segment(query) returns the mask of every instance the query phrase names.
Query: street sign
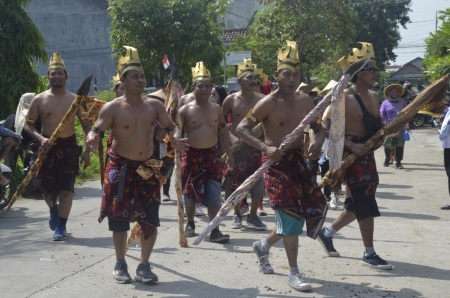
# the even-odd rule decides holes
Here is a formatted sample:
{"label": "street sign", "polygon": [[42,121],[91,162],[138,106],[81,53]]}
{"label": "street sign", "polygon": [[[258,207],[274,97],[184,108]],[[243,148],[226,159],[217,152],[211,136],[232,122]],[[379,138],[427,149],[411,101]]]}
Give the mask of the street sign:
{"label": "street sign", "polygon": [[251,51],[240,51],[238,52],[226,52],[225,57],[226,65],[237,65],[244,62],[244,58],[251,59]]}

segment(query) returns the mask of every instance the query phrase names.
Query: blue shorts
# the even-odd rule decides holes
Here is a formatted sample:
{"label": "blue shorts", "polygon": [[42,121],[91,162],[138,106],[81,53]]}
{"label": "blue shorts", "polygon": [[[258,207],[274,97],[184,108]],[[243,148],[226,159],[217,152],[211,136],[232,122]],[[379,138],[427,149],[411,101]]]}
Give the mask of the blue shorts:
{"label": "blue shorts", "polygon": [[[221,207],[222,204],[221,199],[221,183],[215,180],[209,179],[207,179],[205,183],[205,190],[203,202],[202,202],[205,206],[210,207]],[[184,203],[186,206],[190,206],[191,207],[196,205],[197,201],[198,200],[188,198],[187,196],[183,195]]]}
{"label": "blue shorts", "polygon": [[301,235],[303,232],[303,227],[305,223],[305,221],[303,218],[300,220],[293,217],[280,210],[275,210],[275,215],[276,233],[277,235],[288,236],[297,235]]}
{"label": "blue shorts", "polygon": [[[251,189],[249,192],[251,197],[252,198],[259,199],[263,199],[265,193],[265,189],[264,180],[262,176]],[[225,190],[225,198],[228,198],[233,192],[231,189],[231,185],[232,181],[231,177],[226,177],[225,180],[224,184]]]}

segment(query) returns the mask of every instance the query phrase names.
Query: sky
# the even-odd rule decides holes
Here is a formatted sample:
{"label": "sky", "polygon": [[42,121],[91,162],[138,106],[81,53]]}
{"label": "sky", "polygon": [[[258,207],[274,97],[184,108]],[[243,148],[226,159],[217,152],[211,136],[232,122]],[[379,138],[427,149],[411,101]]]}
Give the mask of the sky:
{"label": "sky", "polygon": [[[402,38],[399,42],[399,47],[393,51],[397,56],[396,61],[391,63],[397,65],[402,65],[418,57],[424,57],[425,49],[425,39],[429,36],[430,32],[434,32],[436,27],[436,12],[450,7],[450,0],[412,0],[411,8],[412,10],[409,14],[411,23],[406,24],[406,29],[401,27],[400,32]],[[438,30],[441,22],[439,20],[438,25]]]}

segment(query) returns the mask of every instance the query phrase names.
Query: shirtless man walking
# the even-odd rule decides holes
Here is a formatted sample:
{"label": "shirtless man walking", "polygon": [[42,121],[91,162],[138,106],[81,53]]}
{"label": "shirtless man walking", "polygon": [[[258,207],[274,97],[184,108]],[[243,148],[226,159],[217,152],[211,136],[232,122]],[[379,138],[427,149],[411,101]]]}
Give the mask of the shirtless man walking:
{"label": "shirtless man walking", "polygon": [[[308,236],[312,237],[320,227],[326,212],[326,201],[303,158],[303,137],[299,137],[285,152],[281,152],[278,148],[282,142],[283,137],[290,133],[299,125],[301,121],[314,107],[312,100],[307,95],[294,92],[300,83],[299,62],[296,42],[288,41],[285,49],[280,49],[278,55],[278,64],[275,77],[279,85],[277,90],[260,100],[255,106],[252,112],[247,115],[237,127],[237,132],[247,143],[263,152],[263,162],[270,158],[277,161],[265,172],[264,179],[271,206],[275,213],[275,222],[276,226],[268,236],[260,241],[253,242],[253,247],[258,259],[261,272],[267,274],[275,273],[268,260],[270,247],[283,238],[284,245],[290,269],[288,284],[296,290],[307,291],[311,289],[311,285],[302,277],[297,264],[298,250],[298,237],[303,231],[303,226],[306,221]],[[258,122],[262,122],[264,133],[263,141],[253,136],[252,130]],[[320,141],[310,147],[310,158],[317,158],[320,154],[322,145]],[[321,127],[313,120],[311,127],[319,137],[319,141],[324,139]]]}
{"label": "shirtless man walking", "polygon": [[[179,108],[178,127],[175,134],[175,138],[181,138],[183,131],[188,140],[190,147],[188,151],[183,153],[181,157],[182,186],[187,219],[187,224],[185,230],[186,237],[195,237],[195,226],[194,219],[196,203],[201,203],[207,206],[209,219],[213,220],[221,206],[221,190],[222,172],[220,151],[218,147],[219,138],[228,156],[228,165],[231,169],[235,165],[231,152],[231,142],[222,111],[219,105],[209,101],[212,88],[211,77],[203,62],[199,62],[192,68],[193,80],[193,92],[194,100]],[[229,236],[221,233],[216,227],[210,234],[210,241],[222,243],[229,241]]]}
{"label": "shirtless man walking", "polygon": [[[67,236],[66,225],[71,209],[73,200],[72,195],[75,179],[79,172],[79,165],[80,149],[77,143],[75,133],[75,117],[79,118],[85,135],[89,132],[91,127],[89,119],[84,119],[79,108],[69,120],[54,144],[49,143],[49,139],[58,126],[75,99],[76,95],[66,90],[67,74],[63,60],[58,52],[54,52],[50,62],[48,72],[48,77],[50,89],[38,95],[32,99],[26,119],[25,130],[30,136],[39,142],[42,148],[50,149],[37,174],[41,182],[41,188],[45,201],[50,209],[49,227],[54,230],[53,241],[65,240]],[[90,164],[89,150],[87,148],[80,156],[85,168]],[[41,119],[41,132],[36,131],[35,122]],[[59,205],[56,203],[59,194]]]}
{"label": "shirtless man walking", "polygon": [[[353,55],[344,57],[338,61],[344,72],[349,66],[350,61],[355,70],[371,57],[367,65],[355,74],[352,80],[354,86],[345,90],[345,136],[344,149],[358,156],[354,163],[346,170],[345,179],[348,196],[345,200],[344,209],[332,224],[321,230],[318,239],[328,256],[333,257],[339,257],[340,255],[333,246],[333,235],[340,230],[357,219],[365,249],[361,260],[362,264],[377,269],[390,270],[394,267],[378,255],[375,250],[373,242],[374,228],[374,218],[380,216],[375,196],[379,179],[373,152],[368,152],[368,148],[364,143],[371,137],[365,123],[363,112],[355,96],[360,96],[361,100],[369,112],[376,118],[380,118],[378,98],[376,92],[369,90],[376,83],[377,73],[376,63],[374,59],[373,46],[369,43],[359,43],[362,47],[353,49]],[[327,130],[331,127],[329,119],[322,123]]]}
{"label": "shirtless man walking", "polygon": [[[142,95],[147,84],[137,51],[134,47],[124,46],[126,50],[124,54],[119,57],[118,72],[126,93],[108,103],[101,109],[98,119],[87,137],[87,142],[95,151],[98,147],[101,134],[110,129],[114,136],[108,155],[108,163],[105,170],[102,201],[99,222],[108,217],[109,230],[113,232],[112,236],[116,255],[116,262],[113,273],[114,278],[117,283],[130,283],[131,279],[125,259],[125,251],[127,236],[131,221],[136,221],[140,224],[142,232],[141,242],[142,246],[139,266],[136,270],[135,280],[146,283],[158,281],[158,276],[151,271],[149,259],[157,237],[157,228],[159,224],[160,186],[164,179],[159,169],[162,165],[162,161],[153,159],[154,147],[153,134],[157,121],[171,135],[175,125],[166,112],[163,104],[157,98],[149,98]],[[171,139],[172,145],[179,149],[182,142]]]}
{"label": "shirtless man walking", "polygon": [[[238,139],[236,135],[236,127],[263,96],[263,95],[254,91],[257,85],[257,76],[251,59],[244,59],[243,63],[238,65],[237,76],[241,91],[235,93],[228,96],[224,101],[222,108],[225,117],[231,114],[232,123],[229,127],[230,133],[236,137],[233,138]],[[252,174],[261,166],[261,152],[257,149],[245,144],[233,153],[233,158],[235,162],[235,167],[231,170],[227,167],[224,172],[225,177],[225,200]],[[265,192],[263,178],[260,178],[250,191],[251,197],[251,203],[250,212],[247,218],[247,225],[257,230],[265,230],[267,227],[260,219],[257,215],[258,206],[262,201]],[[240,229],[242,226],[242,215],[240,211],[240,206],[239,204],[234,207],[235,211],[235,215],[231,225],[233,229]]]}

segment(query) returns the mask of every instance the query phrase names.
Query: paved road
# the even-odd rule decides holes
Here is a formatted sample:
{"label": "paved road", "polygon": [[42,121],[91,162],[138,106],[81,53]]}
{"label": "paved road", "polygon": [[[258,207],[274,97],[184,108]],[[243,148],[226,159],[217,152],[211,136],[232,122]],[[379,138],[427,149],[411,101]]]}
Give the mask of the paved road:
{"label": "paved road", "polygon": [[[113,282],[112,274],[115,258],[111,238],[106,222],[101,224],[97,222],[101,193],[98,181],[89,182],[76,188],[76,196],[68,228],[69,236],[66,242],[51,242],[52,233],[48,227],[48,210],[42,200],[26,198],[19,200],[8,214],[0,212],[0,297],[251,297],[447,297],[450,286],[449,253],[450,211],[440,211],[439,206],[450,202],[447,192],[446,176],[443,166],[443,156],[435,129],[429,127],[412,131],[414,139],[407,143],[403,170],[382,167],[383,155],[382,149],[376,152],[381,182],[377,196],[382,216],[376,220],[375,245],[378,253],[395,265],[395,269],[387,272],[377,271],[360,265],[363,249],[357,225],[353,223],[335,236],[335,245],[341,254],[342,258],[326,258],[318,242],[304,236],[300,237],[299,266],[313,285],[313,292],[301,293],[292,290],[287,284],[288,265],[281,242],[271,249],[271,262],[276,272],[273,276],[259,273],[256,258],[251,248],[252,242],[264,236],[267,232],[256,232],[245,228],[237,231],[230,228],[231,216],[222,223],[222,230],[232,235],[230,243],[223,245],[214,244],[206,241],[199,245],[186,248],[178,247],[176,207],[175,202],[163,203],[160,210],[161,224],[151,262],[160,280],[157,285],[145,285],[136,282],[128,285],[120,285]],[[140,249],[132,247],[126,255],[132,276],[138,263]],[[198,231],[205,227],[206,217],[199,217],[197,221]],[[330,210],[326,222],[332,222],[339,212]],[[262,219],[273,227],[273,213],[268,210],[270,214]]]}

